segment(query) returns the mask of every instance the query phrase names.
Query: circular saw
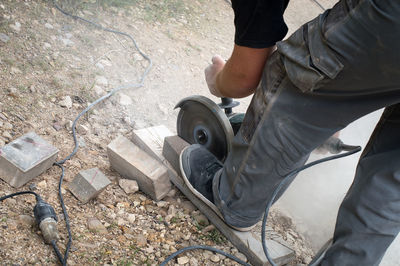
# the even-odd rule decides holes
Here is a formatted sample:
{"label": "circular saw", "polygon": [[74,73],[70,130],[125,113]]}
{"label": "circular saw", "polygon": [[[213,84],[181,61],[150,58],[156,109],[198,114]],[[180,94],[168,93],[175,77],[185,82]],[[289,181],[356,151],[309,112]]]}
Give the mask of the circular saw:
{"label": "circular saw", "polygon": [[[191,144],[198,144],[202,145],[215,155],[223,163],[231,149],[231,145],[234,135],[238,131],[233,129],[239,128],[242,118],[237,119],[240,114],[232,114],[232,108],[238,105],[238,102],[234,102],[229,98],[223,98],[222,103],[218,105],[208,98],[203,96],[196,95],[182,99],[175,107],[175,108],[179,107],[180,109],[177,120],[177,132],[180,137]],[[233,125],[230,121],[235,121]]]}

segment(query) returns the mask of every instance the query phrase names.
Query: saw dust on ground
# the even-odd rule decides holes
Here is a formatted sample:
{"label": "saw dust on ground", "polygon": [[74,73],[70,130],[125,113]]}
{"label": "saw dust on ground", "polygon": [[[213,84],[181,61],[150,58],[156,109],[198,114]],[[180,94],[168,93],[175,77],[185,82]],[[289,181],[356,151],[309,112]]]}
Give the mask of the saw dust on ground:
{"label": "saw dust on ground", "polygon": [[[222,0],[170,1],[107,0],[83,1],[63,1],[62,7],[75,14],[133,35],[141,49],[152,59],[154,65],[142,88],[122,91],[99,105],[81,118],[77,129],[80,149],[74,158],[66,162],[66,173],[63,192],[71,223],[73,242],[68,265],[156,265],[177,249],[190,245],[207,244],[244,258],[226,239],[207,222],[199,224],[203,219],[193,205],[174,189],[162,202],[154,202],[140,192],[128,195],[118,186],[119,175],[110,169],[106,152],[106,145],[120,134],[130,137],[133,129],[163,124],[175,132],[177,111],[172,108],[182,98],[196,93],[209,96],[203,78],[203,70],[214,53],[228,58],[233,42],[233,14],[227,2]],[[51,1],[1,0],[0,8],[0,147],[27,132],[34,131],[60,150],[59,158],[65,158],[72,150],[71,125],[78,113],[99,97],[118,85],[138,82],[148,63],[135,49],[128,39],[106,32],[63,15],[53,7]],[[51,247],[44,244],[38,228],[34,223],[32,210],[36,200],[30,196],[20,196],[0,203],[0,260],[2,265],[24,265],[28,264],[53,265],[58,263]],[[0,195],[32,188],[54,206],[58,215],[61,238],[58,245],[64,250],[67,237],[62,211],[58,201],[57,189],[60,173],[58,168],[53,167],[20,189],[14,189],[0,180]],[[79,171],[94,167],[101,169],[113,182],[97,199],[84,205],[70,194],[66,186]],[[283,226],[274,214],[272,227],[291,243],[296,243],[297,263],[309,262],[310,251],[294,230]],[[236,265],[230,260],[207,251],[193,251],[182,256],[178,263],[194,265]]]}

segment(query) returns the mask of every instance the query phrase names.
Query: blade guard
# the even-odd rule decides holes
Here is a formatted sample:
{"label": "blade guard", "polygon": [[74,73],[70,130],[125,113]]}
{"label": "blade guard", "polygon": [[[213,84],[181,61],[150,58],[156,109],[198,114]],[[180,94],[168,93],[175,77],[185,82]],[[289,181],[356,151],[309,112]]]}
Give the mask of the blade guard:
{"label": "blade guard", "polygon": [[[226,142],[226,150],[223,156],[216,156],[222,161],[224,161],[231,149],[231,143],[233,139],[234,135],[233,130],[228,118],[222,109],[214,102],[210,99],[204,96],[198,95],[193,95],[195,96],[190,96],[183,99],[177,103],[174,109],[181,108],[181,109],[178,115],[177,128],[178,136],[182,137],[186,141],[191,144],[199,143],[203,144],[197,141],[190,140],[182,136],[181,132],[182,128],[179,127],[180,123],[180,119],[184,112],[184,106],[191,103],[201,104],[206,108],[211,111],[214,116],[222,129],[225,135],[224,137]],[[213,152],[211,148],[206,146],[211,152]]]}

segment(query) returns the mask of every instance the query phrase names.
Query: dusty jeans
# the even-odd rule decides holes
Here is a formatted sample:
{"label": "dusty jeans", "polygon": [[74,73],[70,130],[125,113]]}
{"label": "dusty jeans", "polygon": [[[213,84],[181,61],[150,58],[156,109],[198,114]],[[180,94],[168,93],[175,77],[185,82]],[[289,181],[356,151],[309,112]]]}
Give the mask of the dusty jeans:
{"label": "dusty jeans", "polygon": [[278,49],[270,58],[265,68],[261,82],[252,100],[242,126],[234,140],[233,148],[225,162],[221,175],[214,179],[213,188],[215,202],[230,225],[246,228],[261,219],[267,202],[279,182],[291,171],[304,164],[311,152],[333,134],[357,119],[380,108],[387,107],[359,162],[353,184],[340,207],[335,230],[333,244],[326,254],[321,265],[378,265],[387,248],[400,231],[400,39],[400,0],[342,0],[331,9],[303,26],[288,39],[277,44]]}

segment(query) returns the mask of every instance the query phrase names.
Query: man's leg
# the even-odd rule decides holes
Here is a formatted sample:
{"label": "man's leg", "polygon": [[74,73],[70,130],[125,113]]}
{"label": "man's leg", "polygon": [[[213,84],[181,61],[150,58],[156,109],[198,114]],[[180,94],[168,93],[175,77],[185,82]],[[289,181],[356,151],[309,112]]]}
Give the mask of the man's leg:
{"label": "man's leg", "polygon": [[334,235],[334,241],[332,246],[325,255],[322,265],[378,265],[387,248],[395,238],[400,230],[400,103],[386,109],[359,161],[355,179],[340,207]]}
{"label": "man's leg", "polygon": [[222,173],[213,181],[214,201],[223,214],[227,223],[236,227],[247,227],[257,222],[261,217],[272,192],[286,175],[304,163],[312,150],[316,148],[335,132],[343,128],[356,119],[377,109],[400,102],[400,58],[396,50],[400,43],[398,35],[400,24],[398,18],[400,14],[400,2],[381,1],[377,4],[368,0],[342,1],[329,12],[305,25],[286,41],[278,44],[278,52],[274,53],[267,64],[261,84],[253,98],[242,127],[234,140],[233,149],[226,160]]}

